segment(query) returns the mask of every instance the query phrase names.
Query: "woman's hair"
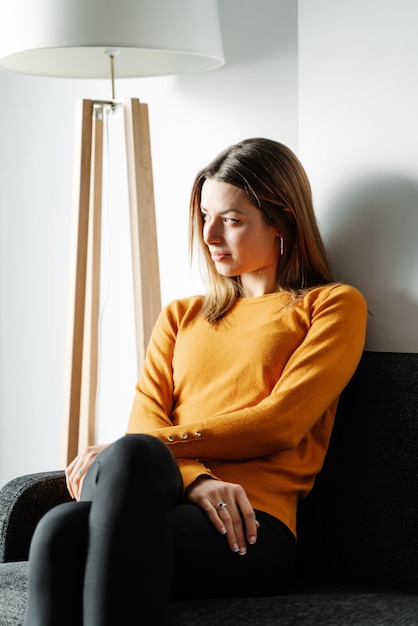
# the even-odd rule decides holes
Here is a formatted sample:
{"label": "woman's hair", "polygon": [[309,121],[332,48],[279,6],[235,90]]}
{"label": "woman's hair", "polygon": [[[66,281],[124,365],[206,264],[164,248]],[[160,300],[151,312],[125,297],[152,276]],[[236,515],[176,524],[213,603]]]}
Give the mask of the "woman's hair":
{"label": "woman's hair", "polygon": [[231,184],[243,190],[262,213],[266,224],[276,227],[283,238],[283,253],[279,258],[277,270],[277,291],[286,291],[299,298],[307,289],[334,281],[314,212],[310,184],[304,169],[295,154],[283,144],[266,138],[250,138],[227,148],[197,174],[192,188],[190,210],[190,250],[192,254],[197,239],[202,251],[206,269],[208,288],[202,311],[210,323],[221,319],[242,294],[240,277],[226,277],[218,273],[203,238],[203,218],[201,212],[201,191],[206,178]]}

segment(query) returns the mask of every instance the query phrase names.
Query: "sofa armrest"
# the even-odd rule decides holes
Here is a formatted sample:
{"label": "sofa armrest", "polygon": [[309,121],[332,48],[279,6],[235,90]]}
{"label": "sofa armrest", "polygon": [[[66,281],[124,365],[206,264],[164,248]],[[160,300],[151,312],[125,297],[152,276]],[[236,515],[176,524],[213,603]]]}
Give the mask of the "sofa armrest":
{"label": "sofa armrest", "polygon": [[0,492],[0,562],[17,561],[27,560],[32,536],[36,526],[41,517],[51,508],[61,503],[72,500],[66,488],[64,471],[61,470],[24,475],[13,479],[3,486]]}

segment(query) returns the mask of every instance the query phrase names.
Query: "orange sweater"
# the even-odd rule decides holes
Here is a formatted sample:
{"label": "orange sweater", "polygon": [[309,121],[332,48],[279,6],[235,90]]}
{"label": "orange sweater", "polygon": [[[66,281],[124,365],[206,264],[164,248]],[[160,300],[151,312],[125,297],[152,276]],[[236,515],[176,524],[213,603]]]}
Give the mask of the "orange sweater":
{"label": "orange sweater", "polygon": [[367,308],[364,298],[355,288],[339,283],[313,289],[298,301],[292,303],[286,293],[275,293],[257,297],[240,299],[218,325],[210,325],[200,314],[203,297],[193,297],[173,302],[162,311],[153,331],[143,369],[138,381],[127,433],[148,433],[158,437],[168,445],[178,461],[186,489],[199,475],[205,474],[243,486],[253,506],[277,517],[296,534],[296,509],[298,499],[308,493],[322,465],[328,447],[339,395],[353,374],[364,348]]}

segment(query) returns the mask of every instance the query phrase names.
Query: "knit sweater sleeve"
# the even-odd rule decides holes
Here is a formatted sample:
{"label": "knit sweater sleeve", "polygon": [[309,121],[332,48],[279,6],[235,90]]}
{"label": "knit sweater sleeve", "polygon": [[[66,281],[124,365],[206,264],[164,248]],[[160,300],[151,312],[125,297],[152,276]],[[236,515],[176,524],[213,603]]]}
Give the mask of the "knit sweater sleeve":
{"label": "knit sweater sleeve", "polygon": [[[179,318],[172,306],[167,306],[161,312],[153,330],[148,348],[144,366],[136,386],[136,390],[128,426],[127,433],[146,433],[160,436],[165,442],[169,441],[173,425],[170,417],[173,400],[173,382],[172,361],[179,323]],[[182,475],[185,488],[201,475],[205,475],[216,478],[209,468],[195,458],[178,458],[177,462]],[[199,301],[195,300],[192,306],[199,308]]]}
{"label": "knit sweater sleeve", "polygon": [[310,323],[303,341],[289,358],[278,381],[270,394],[254,406],[250,406],[182,425],[173,425],[170,419],[173,382],[171,363],[175,340],[174,324],[163,317],[157,325],[152,343],[151,354],[146,367],[148,389],[153,388],[153,393],[141,398],[141,411],[140,430],[135,400],[127,432],[147,432],[160,438],[168,444],[176,457],[186,459],[248,459],[296,448],[317,422],[336,401],[354,372],[364,347],[367,313],[366,301],[359,291],[347,285],[334,285],[324,291],[321,297],[313,298],[310,307]]}

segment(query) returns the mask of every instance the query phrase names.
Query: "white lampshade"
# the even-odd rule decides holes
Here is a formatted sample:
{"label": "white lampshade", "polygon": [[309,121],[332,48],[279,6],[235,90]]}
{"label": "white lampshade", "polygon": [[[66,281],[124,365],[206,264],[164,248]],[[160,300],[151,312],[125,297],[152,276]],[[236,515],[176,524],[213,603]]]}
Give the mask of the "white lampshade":
{"label": "white lampshade", "polygon": [[177,74],[206,71],[223,65],[224,60],[217,4],[216,0],[0,0],[0,68],[15,72],[36,75],[75,78],[109,78],[109,58],[105,51],[110,48],[115,50],[116,76],[120,78]]}

